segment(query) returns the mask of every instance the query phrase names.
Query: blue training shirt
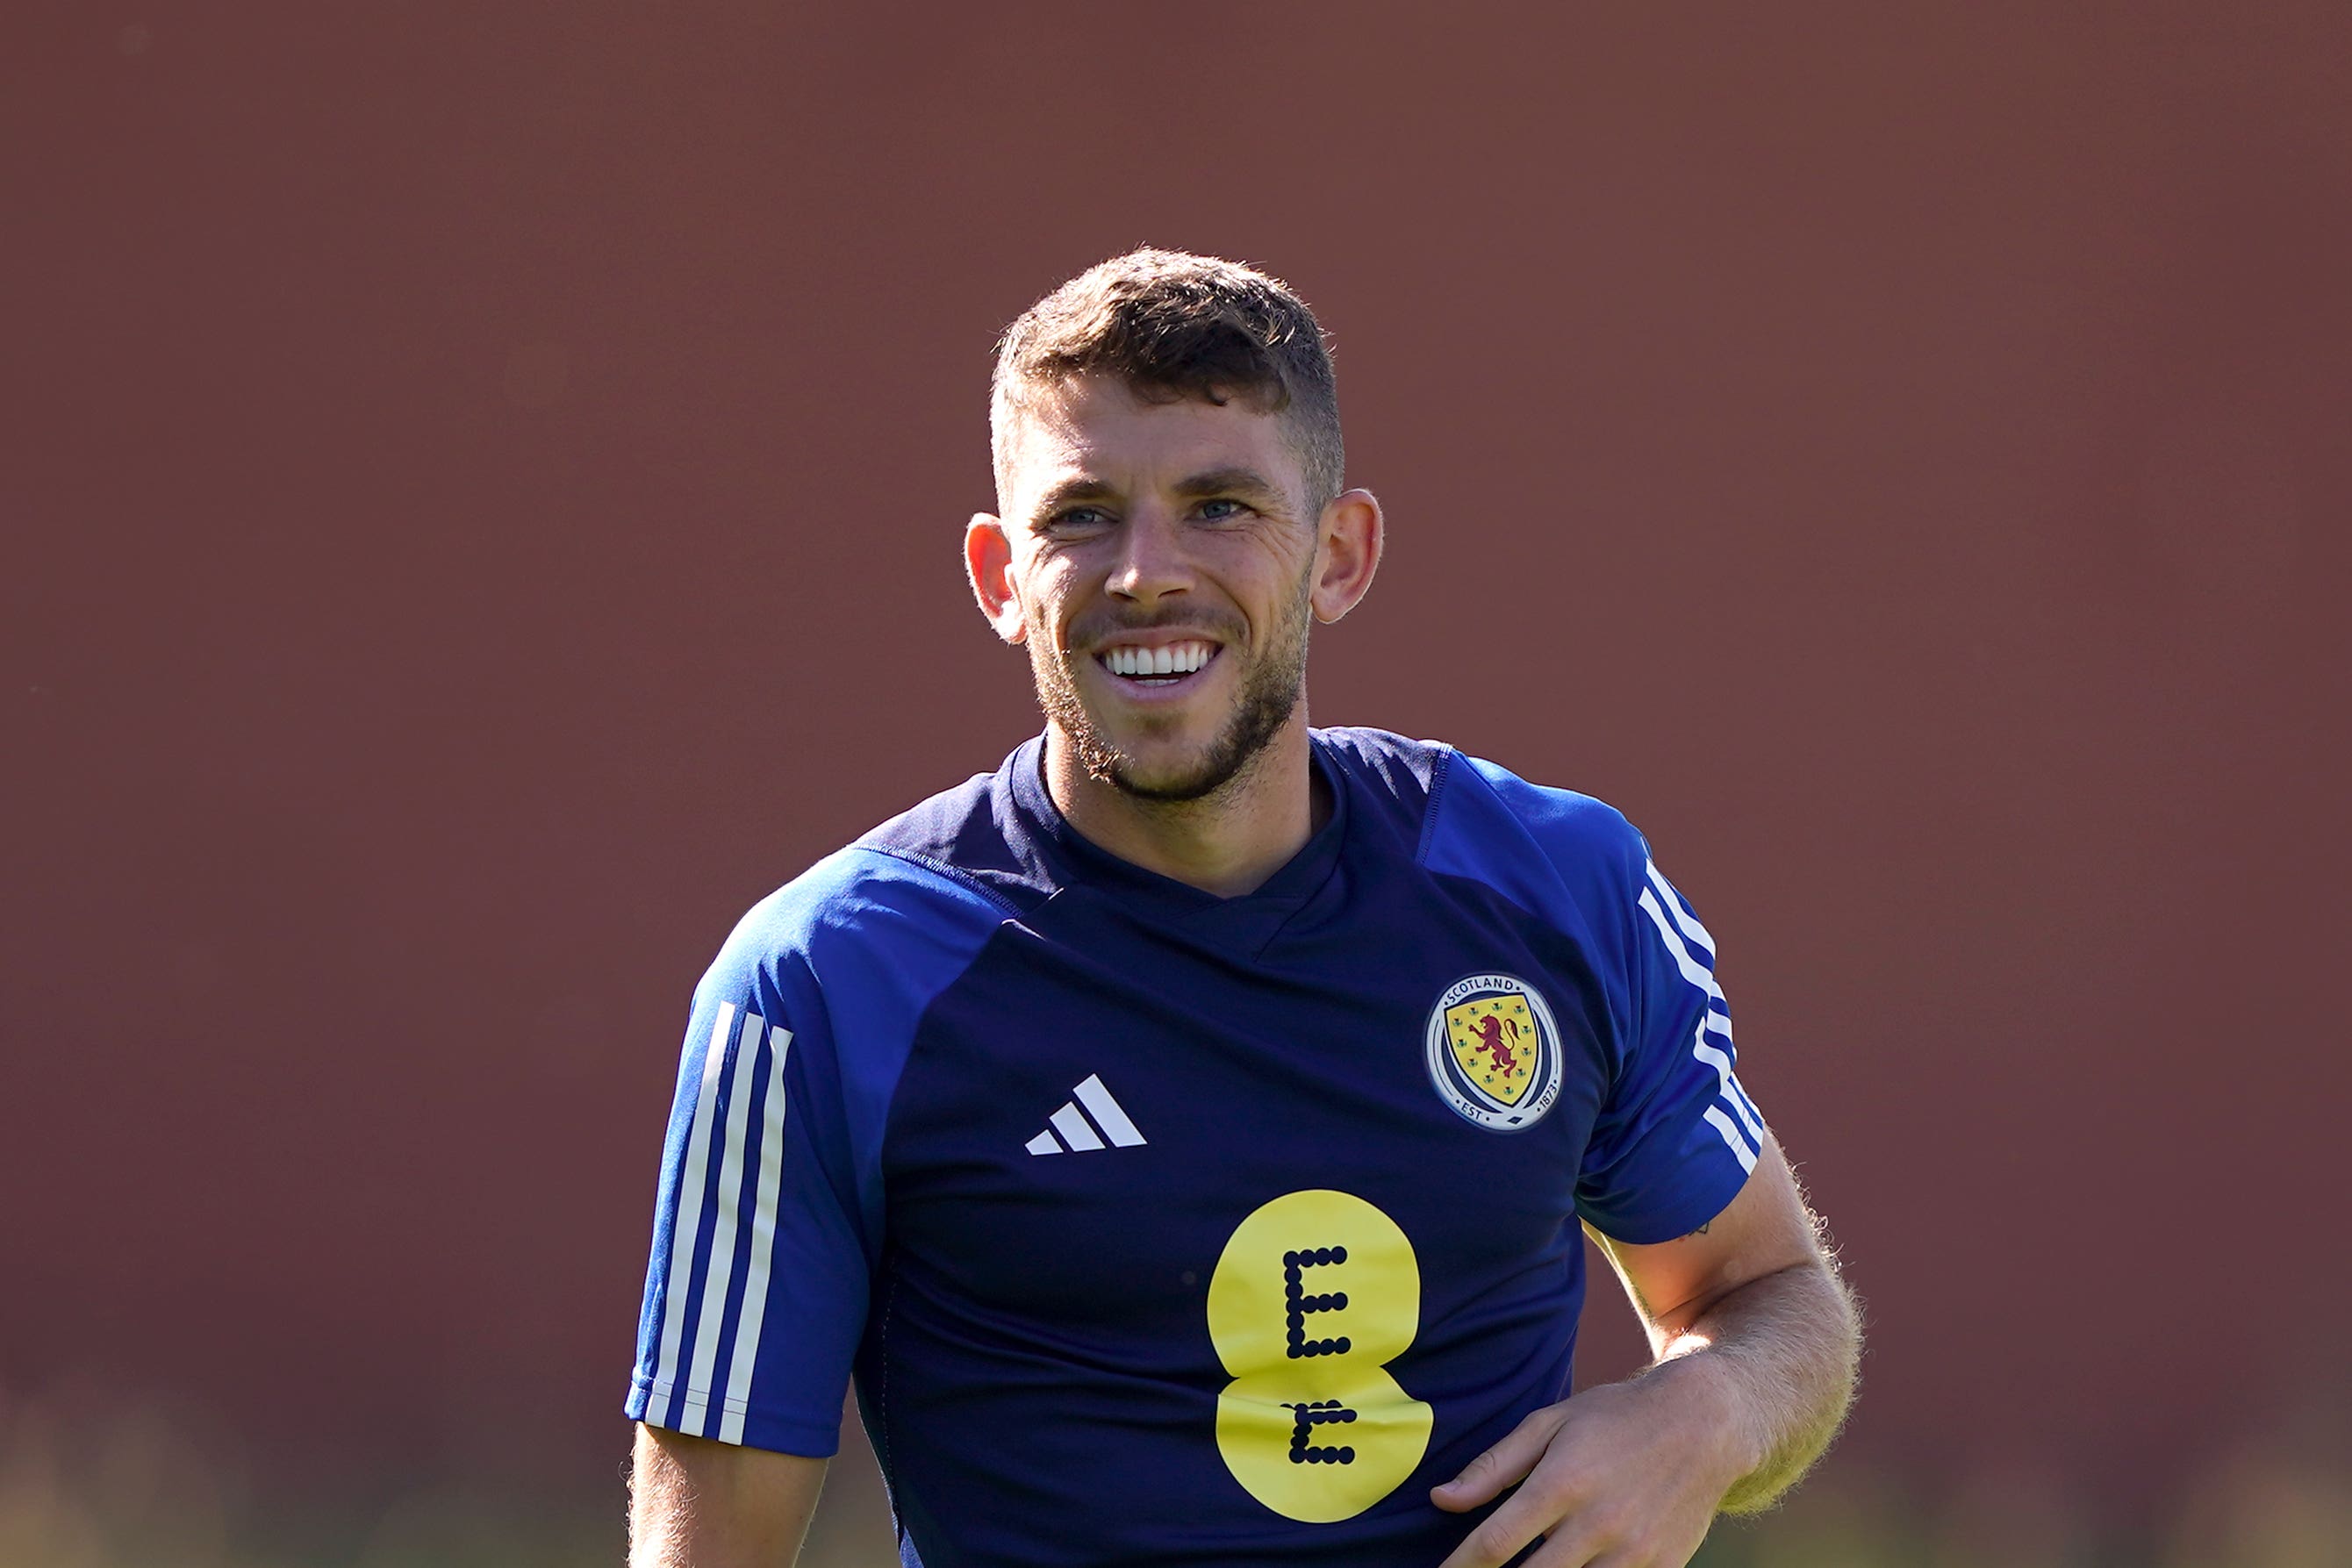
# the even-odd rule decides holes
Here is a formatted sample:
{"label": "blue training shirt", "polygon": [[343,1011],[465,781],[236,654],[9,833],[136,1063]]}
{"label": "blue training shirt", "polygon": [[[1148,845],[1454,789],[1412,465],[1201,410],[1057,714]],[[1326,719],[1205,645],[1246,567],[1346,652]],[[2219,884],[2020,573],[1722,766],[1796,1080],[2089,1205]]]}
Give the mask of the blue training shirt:
{"label": "blue training shirt", "polygon": [[1426,1495],[1532,1411],[1566,1395],[1584,1279],[1579,1219],[1632,1244],[1684,1236],[1721,1212],[1753,1169],[1764,1126],[1738,1083],[1712,938],[1615,810],[1439,746],[1361,728],[1311,732],[1334,810],[1308,843],[1256,893],[1225,900],[1120,861],[1076,834],[1045,793],[1039,740],[816,864],[745,916],[697,990],[667,1140],[628,1415],[660,1427],[799,1455],[833,1454],[849,1379],[889,1486],[905,1563],[923,1565],[1432,1564],[1454,1549],[1478,1516],[1443,1513]]}

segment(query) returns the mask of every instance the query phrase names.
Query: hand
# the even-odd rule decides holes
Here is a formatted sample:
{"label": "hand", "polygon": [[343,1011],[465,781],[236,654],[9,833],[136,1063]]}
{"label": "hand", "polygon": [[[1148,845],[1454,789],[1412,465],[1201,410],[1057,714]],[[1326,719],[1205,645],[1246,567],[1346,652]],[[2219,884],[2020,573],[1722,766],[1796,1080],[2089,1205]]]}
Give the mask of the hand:
{"label": "hand", "polygon": [[1437,1507],[1457,1512],[1477,1508],[1522,1479],[1518,1490],[1474,1530],[1441,1568],[1498,1568],[1540,1535],[1547,1541],[1526,1568],[1683,1568],[1701,1543],[1725,1494],[1750,1465],[1738,1455],[1733,1409],[1698,1366],[1667,1364],[1639,1381],[1601,1385],[1536,1412],[1431,1496]]}

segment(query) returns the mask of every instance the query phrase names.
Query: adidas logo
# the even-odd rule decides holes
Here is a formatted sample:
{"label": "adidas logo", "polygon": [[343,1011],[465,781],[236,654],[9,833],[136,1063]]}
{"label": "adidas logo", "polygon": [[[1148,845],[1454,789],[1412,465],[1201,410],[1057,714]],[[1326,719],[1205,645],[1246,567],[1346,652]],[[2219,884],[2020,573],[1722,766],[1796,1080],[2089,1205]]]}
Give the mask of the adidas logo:
{"label": "adidas logo", "polygon": [[1108,1144],[1122,1147],[1146,1145],[1147,1141],[1097,1075],[1091,1075],[1074,1088],[1073,1098],[1051,1115],[1049,1127],[1024,1145],[1029,1155],[1039,1155],[1104,1149]]}

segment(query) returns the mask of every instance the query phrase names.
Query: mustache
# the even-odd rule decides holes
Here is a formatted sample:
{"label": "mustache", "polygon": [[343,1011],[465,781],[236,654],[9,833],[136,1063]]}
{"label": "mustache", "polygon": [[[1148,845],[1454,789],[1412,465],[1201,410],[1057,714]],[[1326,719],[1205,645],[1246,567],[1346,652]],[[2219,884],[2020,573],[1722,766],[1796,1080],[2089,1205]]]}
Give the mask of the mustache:
{"label": "mustache", "polygon": [[1244,640],[1245,629],[1237,617],[1189,612],[1181,614],[1093,615],[1073,624],[1064,644],[1065,650],[1095,649],[1121,633],[1172,631],[1195,632],[1204,640],[1233,645]]}

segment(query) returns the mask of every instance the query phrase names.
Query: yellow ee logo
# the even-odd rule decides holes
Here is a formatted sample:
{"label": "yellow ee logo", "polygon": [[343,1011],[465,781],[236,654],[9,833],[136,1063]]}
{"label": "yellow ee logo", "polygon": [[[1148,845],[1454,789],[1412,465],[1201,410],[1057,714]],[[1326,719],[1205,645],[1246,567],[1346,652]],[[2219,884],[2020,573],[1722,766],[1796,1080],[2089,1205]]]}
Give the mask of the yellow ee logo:
{"label": "yellow ee logo", "polygon": [[1402,1229],[1383,1211],[1358,1197],[1329,1189],[1308,1189],[1278,1197],[1248,1215],[1227,1241],[1210,1283],[1206,1312],[1212,1340],[1232,1381],[1217,1398],[1216,1437],[1226,1466],[1249,1493],[1278,1514],[1307,1522],[1331,1522],[1357,1516],[1402,1483],[1426,1452],[1433,1422],[1432,1406],[1412,1398],[1385,1368],[1418,1333],[1421,1282],[1414,1251]]}

